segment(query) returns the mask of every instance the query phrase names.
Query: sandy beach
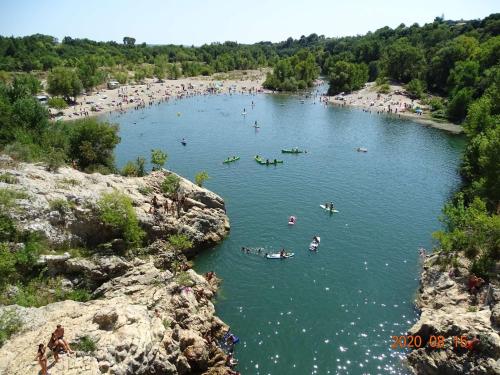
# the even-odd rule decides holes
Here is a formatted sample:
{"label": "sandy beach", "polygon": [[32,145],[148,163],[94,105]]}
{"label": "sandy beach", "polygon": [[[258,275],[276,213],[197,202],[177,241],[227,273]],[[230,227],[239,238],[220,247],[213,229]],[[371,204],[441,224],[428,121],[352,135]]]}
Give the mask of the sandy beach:
{"label": "sandy beach", "polygon": [[[175,80],[166,80],[162,82],[152,79],[146,79],[143,84],[133,84],[123,85],[115,89],[108,89],[104,85],[92,92],[77,98],[77,104],[62,110],[50,109],[53,118],[57,120],[72,120],[88,116],[94,116],[113,111],[124,111],[134,109],[139,109],[165,102],[202,95],[223,94],[243,94],[274,93],[262,87],[267,72],[263,70],[250,70],[225,73],[220,73],[207,77],[202,76],[182,78]],[[333,96],[323,96],[321,101],[333,105],[357,107],[367,112],[409,118],[423,125],[441,129],[456,134],[462,133],[464,128],[455,124],[437,121],[431,118],[427,107],[417,100],[413,100],[404,94],[404,87],[396,85],[390,85],[391,91],[387,94],[380,94],[376,92],[374,82],[366,84],[363,89],[348,94]],[[423,114],[418,114],[412,111],[417,107],[423,110]]]}
{"label": "sandy beach", "polygon": [[73,120],[88,116],[94,116],[113,111],[123,111],[143,108],[172,100],[181,99],[200,95],[223,94],[253,94],[264,92],[262,87],[266,74],[266,70],[251,70],[216,74],[208,77],[195,77],[182,78],[175,80],[164,80],[160,83],[155,79],[146,79],[143,84],[133,84],[123,85],[114,89],[108,89],[104,85],[85,95],[79,96],[76,104],[62,110],[50,109],[51,115],[55,120]]}
{"label": "sandy beach", "polygon": [[[327,102],[336,105],[357,107],[370,113],[410,118],[415,121],[423,125],[441,129],[456,134],[464,132],[462,126],[446,122],[441,122],[436,120],[431,117],[428,107],[417,100],[413,100],[404,94],[406,90],[400,85],[390,85],[390,93],[386,94],[381,94],[377,93],[374,81],[366,84],[363,89],[347,94],[326,97]],[[412,111],[417,108],[421,108],[423,112],[420,115]]]}

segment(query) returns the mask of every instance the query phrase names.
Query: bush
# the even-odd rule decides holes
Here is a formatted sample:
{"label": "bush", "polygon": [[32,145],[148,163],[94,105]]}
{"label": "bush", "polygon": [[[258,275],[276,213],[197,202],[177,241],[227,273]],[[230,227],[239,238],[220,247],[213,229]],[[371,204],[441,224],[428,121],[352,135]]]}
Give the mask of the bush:
{"label": "bush", "polygon": [[2,182],[8,184],[17,184],[18,182],[18,181],[17,177],[16,177],[10,173],[6,172],[8,173],[1,173],[0,176],[0,182]]}
{"label": "bush", "polygon": [[0,189],[0,208],[6,212],[13,209],[17,208],[17,204],[16,200],[21,199],[27,199],[28,197],[27,193],[21,191],[10,189],[2,188],[4,189]]}
{"label": "bush", "polygon": [[468,88],[460,90],[453,96],[448,105],[447,110],[447,114],[450,120],[454,122],[461,122],[465,119],[469,105],[472,103],[472,90]]}
{"label": "bush", "polygon": [[0,242],[9,242],[14,241],[17,235],[17,230],[13,221],[13,220],[4,213],[0,213]]}
{"label": "bush", "polygon": [[142,157],[138,157],[135,162],[133,162],[129,161],[123,168],[121,172],[122,176],[135,177],[141,177],[145,175],[145,159]]}
{"label": "bush", "polygon": [[195,176],[195,182],[198,186],[202,187],[204,182],[210,178],[210,177],[206,171],[200,171],[202,172],[198,172]]}
{"label": "bush", "polygon": [[91,293],[86,289],[81,289],[77,288],[65,294],[65,299],[73,300],[75,301],[82,302],[86,302],[90,300],[91,298]]}
{"label": "bush", "polygon": [[153,191],[153,189],[149,186],[140,186],[138,189],[139,193],[141,193],[143,195],[148,195],[152,193]]}
{"label": "bush", "polygon": [[168,240],[168,241],[173,248],[182,252],[186,250],[191,248],[193,245],[192,241],[190,241],[188,237],[184,235],[180,234],[174,234],[176,235],[171,235]]}
{"label": "bush", "polygon": [[383,83],[385,84],[380,85],[377,90],[378,93],[388,94],[390,91],[390,87],[387,83]]}
{"label": "bush", "polygon": [[163,193],[164,193],[168,196],[172,197],[179,191],[180,187],[180,178],[173,174],[171,174],[166,177],[165,178],[161,185],[161,189]]}
{"label": "bush", "polygon": [[151,151],[151,163],[153,166],[153,171],[158,170],[160,170],[165,164],[167,160],[168,156],[167,154],[163,152],[159,149],[154,149],[152,150]]}
{"label": "bush", "polygon": [[59,168],[63,166],[65,163],[65,158],[66,156],[64,152],[60,150],[53,148],[51,148],[47,153],[45,157],[44,156],[44,160],[46,164],[46,169],[49,171],[53,172],[57,172]]}
{"label": "bush", "polygon": [[115,147],[120,141],[118,134],[118,126],[105,122],[99,122],[95,119],[89,118],[75,121],[72,125],[70,135],[69,155],[76,161],[80,169],[88,171],[94,171],[100,167],[104,167],[108,170],[114,170],[114,159],[113,152]]}
{"label": "bush", "polygon": [[64,99],[59,97],[53,97],[49,99],[48,102],[49,107],[57,109],[64,109],[68,107],[68,105]]}
{"label": "bush", "polygon": [[83,336],[78,343],[72,345],[75,350],[78,351],[82,351],[88,353],[92,353],[96,351],[97,346],[94,340],[88,336]]}
{"label": "bush", "polygon": [[57,211],[61,214],[63,215],[67,213],[71,209],[71,205],[66,199],[60,198],[61,199],[56,199],[49,202],[49,207],[51,211]]}
{"label": "bush", "polygon": [[14,311],[4,311],[0,316],[0,347],[2,347],[5,342],[15,333],[21,330],[22,326],[22,322],[21,320]]}
{"label": "bush", "polygon": [[192,280],[190,276],[187,272],[183,271],[184,272],[181,272],[176,276],[176,280],[179,285],[186,287],[191,287],[194,285],[194,281]]}
{"label": "bush", "polygon": [[136,247],[140,245],[145,234],[143,230],[140,228],[138,220],[130,198],[123,194],[116,191],[108,194],[104,194],[98,202],[101,220],[106,224],[121,232],[121,234],[130,246]]}
{"label": "bush", "polygon": [[418,79],[413,79],[406,85],[406,89],[410,96],[410,97],[420,99],[422,96],[424,92],[425,88],[425,83]]}

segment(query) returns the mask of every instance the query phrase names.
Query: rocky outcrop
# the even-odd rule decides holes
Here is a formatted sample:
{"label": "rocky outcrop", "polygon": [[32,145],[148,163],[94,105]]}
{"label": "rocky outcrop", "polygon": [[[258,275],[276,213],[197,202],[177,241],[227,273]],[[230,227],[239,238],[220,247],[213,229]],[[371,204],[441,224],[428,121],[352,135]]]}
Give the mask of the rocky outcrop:
{"label": "rocky outcrop", "polygon": [[[218,345],[218,341],[228,328],[216,315],[212,300],[219,284],[216,277],[205,278],[188,269],[186,258],[202,248],[210,246],[222,240],[229,230],[229,224],[222,198],[181,178],[180,191],[183,197],[183,204],[174,210],[171,200],[162,194],[160,187],[165,177],[172,172],[159,171],[142,178],[127,178],[115,175],[85,174],[69,168],[62,168],[56,173],[47,172],[41,165],[17,164],[7,159],[1,161],[2,171],[14,175],[16,184],[0,183],[0,187],[22,191],[26,199],[16,199],[16,207],[8,212],[20,230],[41,233],[53,249],[64,246],[85,246],[81,253],[73,249],[62,254],[54,252],[40,256],[37,264],[46,276],[59,278],[62,289],[84,288],[91,291],[93,299],[85,303],[67,300],[38,308],[26,308],[18,306],[0,306],[0,317],[4,311],[14,310],[22,321],[22,329],[10,338],[0,349],[0,374],[38,374],[39,366],[34,360],[38,343],[47,343],[57,324],[61,324],[65,329],[65,338],[75,350],[75,355],[64,354],[57,364],[49,356],[50,374],[110,374],[121,375],[160,374],[164,375],[203,374],[227,374],[229,369],[225,365],[226,355]],[[117,190],[131,198],[140,225],[146,233],[146,247],[123,253],[125,243],[115,231],[101,222],[97,203],[102,195]],[[167,243],[169,235],[183,233],[194,243],[194,252],[187,254],[177,254]],[[9,249],[16,252],[24,244],[9,243]],[[168,269],[177,269],[180,262],[183,270],[173,273]],[[16,294],[18,288],[12,285],[9,293]],[[157,200],[153,208],[153,196]]]}
{"label": "rocky outcrop", "polygon": [[[228,327],[214,315],[214,307],[210,300],[217,288],[215,279],[209,282],[191,270],[181,275],[182,279],[167,271],[158,270],[150,261],[136,261],[135,266],[122,275],[100,286],[96,293],[100,298],[86,303],[70,301],[59,302],[40,308],[5,307],[0,309],[15,310],[24,322],[23,330],[10,339],[0,350],[0,373],[16,375],[38,374],[39,366],[33,360],[38,342],[46,343],[58,323],[64,326],[66,339],[76,350],[76,354],[63,356],[60,362],[51,368],[51,374],[182,374],[220,371],[225,374],[224,357],[222,350],[207,341],[206,337],[221,337]],[[86,352],[77,348],[84,337],[95,344],[94,352]]]}
{"label": "rocky outcrop", "polygon": [[[443,375],[482,374],[500,374],[500,341],[498,319],[500,300],[500,290],[494,281],[483,287],[476,297],[467,290],[467,284],[469,273],[465,264],[455,267],[452,272],[441,267],[444,255],[438,253],[430,256],[425,260],[421,278],[421,284],[417,301],[417,305],[421,310],[421,315],[417,323],[409,330],[408,334],[421,336],[424,346],[411,352],[406,356],[408,364],[415,374]],[[429,341],[431,336],[444,338],[442,347],[438,347],[435,341]],[[473,343],[474,338],[480,340]],[[466,338],[461,342],[462,335]]]}
{"label": "rocky outcrop", "polygon": [[[125,177],[116,175],[86,174],[70,168],[60,168],[57,173],[47,172],[43,166],[23,163],[16,166],[9,166],[1,171],[15,176],[18,184],[7,184],[0,181],[0,188],[22,190],[27,194],[27,198],[16,201],[22,209],[10,212],[22,230],[41,232],[53,244],[58,245],[69,244],[74,245],[83,244],[93,246],[112,241],[116,235],[111,228],[105,226],[100,220],[96,204],[102,194],[118,190],[131,198],[141,226],[146,232],[148,240],[165,239],[171,234],[180,233],[187,235],[193,242],[195,250],[211,246],[222,240],[229,230],[229,222],[225,212],[224,200],[217,195],[181,177],[180,191],[184,198],[184,204],[178,213],[173,209],[171,200],[162,194],[160,186],[166,176],[174,172],[158,171],[144,177]],[[151,203],[155,195],[160,208],[154,210]],[[114,241],[114,251],[120,248],[120,241]],[[165,202],[170,203],[168,212],[163,207]]]}

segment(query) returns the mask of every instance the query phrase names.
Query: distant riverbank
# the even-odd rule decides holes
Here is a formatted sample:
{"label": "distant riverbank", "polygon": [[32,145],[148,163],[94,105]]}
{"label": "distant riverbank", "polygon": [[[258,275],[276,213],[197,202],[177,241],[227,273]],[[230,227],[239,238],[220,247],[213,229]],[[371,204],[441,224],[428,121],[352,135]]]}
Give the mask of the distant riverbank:
{"label": "distant riverbank", "polygon": [[73,120],[88,116],[94,116],[113,111],[122,111],[147,107],[175,99],[181,99],[198,95],[244,93],[251,94],[263,91],[262,84],[265,80],[266,70],[250,70],[225,73],[220,73],[207,77],[200,76],[183,78],[175,80],[164,80],[160,82],[154,79],[146,79],[143,84],[123,85],[115,89],[99,88],[87,95],[83,95],[77,98],[77,103],[63,110],[50,109],[51,113],[56,120]]}
{"label": "distant riverbank", "polygon": [[[455,134],[459,134],[463,132],[463,127],[452,123],[438,121],[432,118],[427,111],[425,106],[417,100],[412,100],[404,94],[404,87],[397,85],[391,85],[389,94],[377,93],[374,83],[369,83],[362,89],[345,95],[328,97],[328,102],[340,106],[349,106],[361,108],[365,111],[372,113],[409,118],[414,121],[423,125],[447,131]],[[418,107],[423,109],[423,114],[418,114],[411,110]]]}

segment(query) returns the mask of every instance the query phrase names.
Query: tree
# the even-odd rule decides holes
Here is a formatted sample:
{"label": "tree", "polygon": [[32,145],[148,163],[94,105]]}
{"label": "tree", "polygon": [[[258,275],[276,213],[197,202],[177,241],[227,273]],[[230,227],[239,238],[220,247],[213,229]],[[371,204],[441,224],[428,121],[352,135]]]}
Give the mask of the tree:
{"label": "tree", "polygon": [[472,101],[472,90],[469,88],[463,88],[456,93],[452,98],[449,103],[447,109],[447,115],[450,120],[456,122],[460,122],[464,120],[466,116],[468,108]]}
{"label": "tree", "polygon": [[158,170],[160,170],[165,164],[167,160],[168,156],[167,154],[163,152],[159,149],[152,149],[151,152],[151,164],[153,165],[152,169],[153,171]]}
{"label": "tree", "polygon": [[9,91],[9,95],[12,101],[13,102],[18,99],[27,97],[33,95],[37,94],[41,89],[41,83],[36,77],[31,74],[16,74],[13,79],[11,87]]}
{"label": "tree", "polygon": [[136,41],[136,39],[135,38],[126,36],[126,37],[123,38],[123,44],[126,46],[133,47]]}
{"label": "tree", "polygon": [[160,55],[155,58],[154,74],[157,78],[159,80],[163,80],[165,77],[168,64],[168,60],[167,60],[166,56]]}
{"label": "tree", "polygon": [[425,88],[424,84],[421,80],[414,78],[416,79],[412,79],[406,86],[406,89],[412,98],[415,98],[420,99],[422,96],[424,92]]}
{"label": "tree", "polygon": [[210,178],[210,177],[206,171],[199,171],[195,176],[195,182],[198,186],[202,187],[204,182]]}
{"label": "tree", "polygon": [[55,68],[49,73],[47,81],[48,87],[48,92],[53,95],[60,95],[64,97],[69,102],[71,95],[76,101],[76,96],[79,95],[82,90],[83,86],[75,71],[70,68],[59,67]]}
{"label": "tree", "polygon": [[414,46],[405,38],[401,38],[386,48],[385,52],[382,59],[384,70],[389,77],[398,81],[405,83],[407,83],[413,79],[422,77],[425,70],[425,58],[422,49]]}
{"label": "tree", "polygon": [[87,119],[77,120],[73,124],[70,136],[70,155],[77,163],[79,168],[83,170],[92,171],[99,167],[104,167],[110,171],[114,169],[114,159],[113,152],[115,147],[120,141],[118,134],[118,126],[105,122],[100,122],[92,117]]}
{"label": "tree", "polygon": [[474,89],[478,83],[480,75],[479,72],[480,67],[478,61],[458,61],[450,72],[447,82],[448,84],[448,91],[453,94],[460,90],[464,88],[470,88]]}
{"label": "tree", "polygon": [[78,76],[83,86],[87,90],[89,90],[96,86],[104,81],[104,76],[99,72],[98,67],[98,63],[97,59],[93,56],[87,56],[78,63]]}
{"label": "tree", "polygon": [[164,181],[162,182],[161,187],[162,192],[173,199],[175,199],[175,197],[179,191],[180,189],[180,179],[177,175],[173,174],[169,174],[169,175],[165,177]]}
{"label": "tree", "polygon": [[334,95],[341,92],[350,92],[362,88],[368,79],[368,67],[364,64],[356,64],[343,61],[338,61],[328,68],[328,75],[330,87],[329,88],[329,95]]}

